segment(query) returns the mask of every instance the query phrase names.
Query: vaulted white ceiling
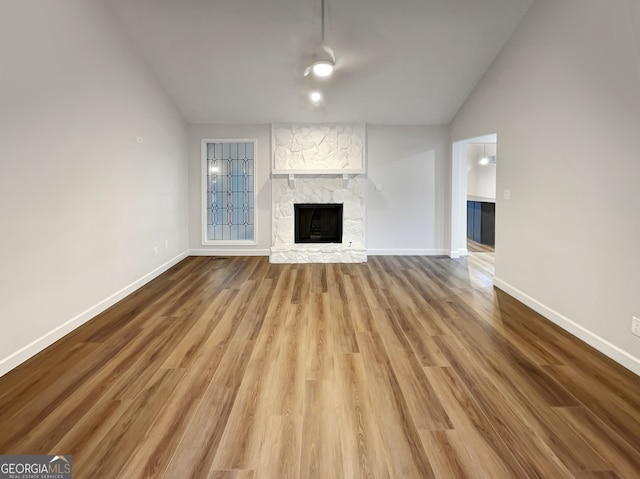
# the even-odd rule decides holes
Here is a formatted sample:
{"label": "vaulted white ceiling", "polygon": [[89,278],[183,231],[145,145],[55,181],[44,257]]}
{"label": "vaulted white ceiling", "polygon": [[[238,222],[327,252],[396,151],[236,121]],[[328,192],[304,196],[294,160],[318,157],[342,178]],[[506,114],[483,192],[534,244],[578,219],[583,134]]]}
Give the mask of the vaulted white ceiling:
{"label": "vaulted white ceiling", "polygon": [[[302,75],[321,36],[321,0],[104,0],[110,3],[135,47],[139,49],[189,123],[346,122],[435,125],[448,124],[520,22],[533,0],[326,0],[326,42],[336,53],[337,61],[335,74],[325,82]],[[322,89],[325,99],[322,107],[312,107],[306,95],[313,89]]]}

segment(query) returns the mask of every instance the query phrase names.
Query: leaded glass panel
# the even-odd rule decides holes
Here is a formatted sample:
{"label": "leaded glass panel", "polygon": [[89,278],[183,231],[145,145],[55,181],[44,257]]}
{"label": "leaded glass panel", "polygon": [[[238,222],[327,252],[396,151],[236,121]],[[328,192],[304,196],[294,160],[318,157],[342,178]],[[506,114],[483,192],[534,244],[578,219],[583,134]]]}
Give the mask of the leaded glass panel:
{"label": "leaded glass panel", "polygon": [[207,143],[206,151],[207,191],[206,195],[207,207],[207,231],[206,240],[211,241],[254,241],[254,142],[243,142],[233,143],[221,142],[219,143]]}

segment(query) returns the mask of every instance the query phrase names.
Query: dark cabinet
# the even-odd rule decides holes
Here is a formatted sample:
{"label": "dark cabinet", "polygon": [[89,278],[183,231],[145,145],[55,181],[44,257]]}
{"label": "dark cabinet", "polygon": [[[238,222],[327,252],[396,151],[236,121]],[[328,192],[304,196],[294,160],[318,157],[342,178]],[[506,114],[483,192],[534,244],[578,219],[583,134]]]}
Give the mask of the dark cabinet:
{"label": "dark cabinet", "polygon": [[467,201],[467,237],[475,242],[493,246],[495,243],[495,203],[472,201]]}

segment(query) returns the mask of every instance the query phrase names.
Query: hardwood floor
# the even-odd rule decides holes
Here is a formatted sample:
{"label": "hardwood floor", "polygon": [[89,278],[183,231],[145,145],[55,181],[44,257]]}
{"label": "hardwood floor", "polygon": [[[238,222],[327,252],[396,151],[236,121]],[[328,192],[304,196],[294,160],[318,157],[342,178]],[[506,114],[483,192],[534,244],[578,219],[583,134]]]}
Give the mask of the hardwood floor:
{"label": "hardwood floor", "polygon": [[496,251],[494,246],[482,244],[474,241],[468,238],[467,239],[467,250],[470,252],[492,252]]}
{"label": "hardwood floor", "polygon": [[73,454],[74,478],[208,478],[212,479],[281,478],[577,478],[636,478],[640,476],[640,379],[558,328],[492,286],[492,255],[456,260],[428,257],[370,257],[367,264],[270,265],[267,258],[229,258],[191,257],[0,379],[0,454]]}

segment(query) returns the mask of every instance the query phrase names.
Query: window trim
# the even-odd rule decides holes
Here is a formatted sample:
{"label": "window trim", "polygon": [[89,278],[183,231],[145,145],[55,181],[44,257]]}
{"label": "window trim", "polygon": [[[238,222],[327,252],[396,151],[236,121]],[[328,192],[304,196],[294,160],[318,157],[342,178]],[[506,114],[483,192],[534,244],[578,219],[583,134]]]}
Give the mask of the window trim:
{"label": "window trim", "polygon": [[[223,246],[227,245],[240,246],[248,246],[257,245],[258,232],[257,197],[257,190],[258,160],[257,162],[258,143],[256,138],[226,138],[222,139],[201,139],[201,189],[200,193],[201,197],[201,238],[203,246]],[[253,143],[254,153],[253,163],[254,171],[253,177],[254,217],[253,219],[254,223],[253,240],[211,240],[207,238],[207,157],[207,143]]]}

